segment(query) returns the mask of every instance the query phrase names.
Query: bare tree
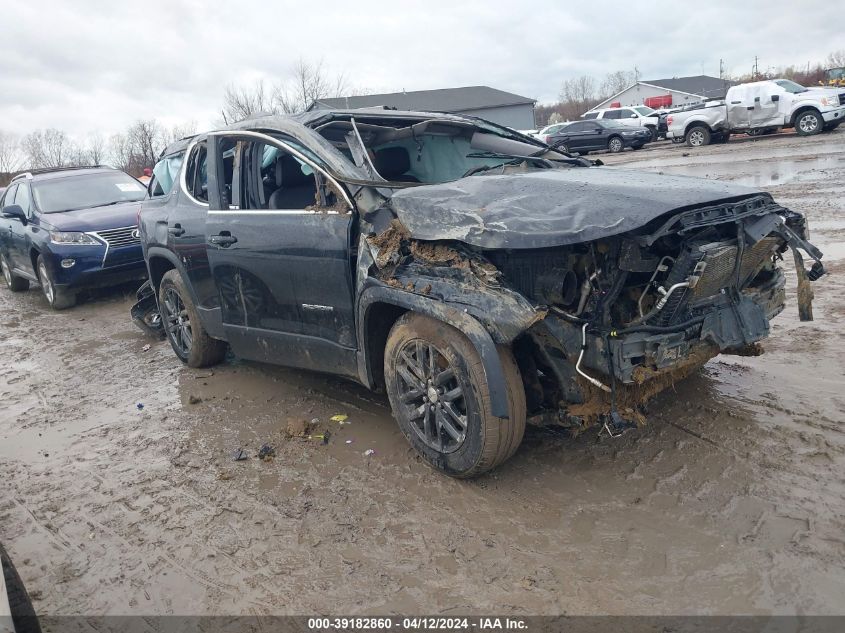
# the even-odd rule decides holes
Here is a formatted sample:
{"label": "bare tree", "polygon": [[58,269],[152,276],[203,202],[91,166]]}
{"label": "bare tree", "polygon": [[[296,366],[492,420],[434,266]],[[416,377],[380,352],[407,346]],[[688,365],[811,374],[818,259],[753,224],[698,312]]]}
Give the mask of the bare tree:
{"label": "bare tree", "polygon": [[568,120],[573,120],[579,118],[581,114],[593,106],[600,100],[597,95],[596,82],[592,77],[584,75],[579,77],[565,80],[562,86],[560,96],[561,105],[560,112],[563,117]]}
{"label": "bare tree", "polygon": [[343,92],[349,92],[348,80],[343,73],[332,75],[325,69],[323,59],[313,63],[300,57],[292,69],[290,80],[284,84],[278,85],[274,91],[274,102],[280,110],[286,113],[295,113],[304,111],[319,99],[343,96]]}
{"label": "bare tree", "polygon": [[616,94],[626,89],[637,81],[635,71],[630,71],[618,70],[607,74],[601,85],[600,92],[601,97],[606,98]]}
{"label": "bare tree", "polygon": [[107,153],[111,164],[117,168],[128,172],[132,166],[133,155],[131,142],[126,134],[117,133],[111,136],[108,143]]}
{"label": "bare tree", "polygon": [[230,124],[248,118],[253,115],[263,112],[270,113],[279,113],[278,109],[273,102],[272,96],[265,88],[263,80],[258,80],[251,87],[237,86],[228,86],[225,90],[221,112],[224,124]]}
{"label": "bare tree", "polygon": [[51,168],[68,166],[71,162],[71,158],[77,154],[77,147],[64,131],[53,128],[44,130],[37,130],[23,137],[21,145],[26,161],[31,168]]}
{"label": "bare tree", "polygon": [[287,79],[274,85],[268,89],[263,80],[258,80],[251,86],[229,86],[225,89],[221,111],[223,124],[229,124],[262,113],[268,114],[295,113],[305,111],[314,101],[324,98],[354,94],[344,73],[334,74],[327,70],[322,60],[314,62],[300,58],[293,67]]}
{"label": "bare tree", "polygon": [[86,145],[86,160],[89,164],[94,165],[102,164],[105,159],[106,147],[106,143],[104,138],[100,132],[93,132],[88,135]]}
{"label": "bare tree", "polygon": [[841,49],[836,51],[831,52],[827,57],[826,62],[828,67],[831,68],[845,67],[845,49]]}
{"label": "bare tree", "polygon": [[18,170],[21,160],[18,141],[16,137],[11,134],[0,130],[0,178]]}
{"label": "bare tree", "polygon": [[196,134],[197,122],[192,120],[185,123],[172,126],[165,134],[165,146],[176,141]]}
{"label": "bare tree", "polygon": [[127,136],[131,145],[133,158],[133,166],[142,169],[146,167],[153,167],[165,145],[166,140],[163,128],[154,118],[149,120],[140,120],[131,126],[127,132]]}

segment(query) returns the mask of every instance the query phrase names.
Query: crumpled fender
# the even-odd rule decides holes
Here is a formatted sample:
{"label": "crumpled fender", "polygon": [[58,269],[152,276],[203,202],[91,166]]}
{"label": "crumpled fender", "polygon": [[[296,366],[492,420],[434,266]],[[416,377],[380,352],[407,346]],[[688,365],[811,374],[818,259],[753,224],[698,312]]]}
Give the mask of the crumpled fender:
{"label": "crumpled fender", "polygon": [[[386,303],[432,317],[459,329],[473,345],[480,356],[491,399],[491,413],[496,417],[505,419],[509,418],[507,397],[507,386],[495,342],[488,331],[479,321],[464,310],[436,299],[427,297],[369,280],[368,284],[359,295],[357,310],[357,336],[360,350],[366,350],[365,337],[369,309],[376,303]],[[359,374],[363,384],[373,384],[365,355],[359,353]]]}

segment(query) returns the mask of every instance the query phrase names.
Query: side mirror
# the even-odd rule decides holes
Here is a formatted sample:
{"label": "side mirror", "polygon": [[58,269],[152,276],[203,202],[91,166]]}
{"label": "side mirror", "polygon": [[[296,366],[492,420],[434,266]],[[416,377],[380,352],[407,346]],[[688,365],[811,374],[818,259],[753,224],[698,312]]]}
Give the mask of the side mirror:
{"label": "side mirror", "polygon": [[636,113],[632,113],[630,116],[630,118],[637,118],[637,114]]}
{"label": "side mirror", "polygon": [[25,225],[27,221],[26,215],[24,211],[20,205],[13,204],[3,208],[2,213],[3,216],[9,218],[16,218],[20,220]]}
{"label": "side mirror", "polygon": [[771,101],[774,102],[778,102],[779,100],[779,95],[776,94],[771,96]]}

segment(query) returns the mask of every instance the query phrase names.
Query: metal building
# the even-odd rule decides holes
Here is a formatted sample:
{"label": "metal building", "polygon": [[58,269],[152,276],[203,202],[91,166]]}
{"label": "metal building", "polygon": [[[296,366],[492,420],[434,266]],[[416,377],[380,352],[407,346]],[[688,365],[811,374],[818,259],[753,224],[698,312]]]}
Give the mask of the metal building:
{"label": "metal building", "polygon": [[484,86],[463,87],[331,98],[327,98],[315,101],[308,110],[332,108],[356,108],[378,106],[386,106],[402,110],[416,110],[458,113],[476,116],[516,129],[530,129],[534,127],[534,110],[535,100],[511,93]]}
{"label": "metal building", "polygon": [[680,77],[639,81],[595,106],[593,109],[608,108],[617,103],[622,107],[640,105],[648,105],[655,108],[681,106],[706,99],[713,99],[724,98],[727,89],[736,82],[703,75],[689,77]]}

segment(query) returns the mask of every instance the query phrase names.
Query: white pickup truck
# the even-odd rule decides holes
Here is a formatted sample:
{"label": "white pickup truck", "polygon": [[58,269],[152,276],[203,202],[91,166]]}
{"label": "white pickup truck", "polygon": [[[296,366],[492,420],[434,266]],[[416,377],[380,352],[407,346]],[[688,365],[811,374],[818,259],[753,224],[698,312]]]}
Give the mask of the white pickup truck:
{"label": "white pickup truck", "polygon": [[794,128],[799,135],[811,135],[835,128],[845,119],[845,91],[828,88],[806,88],[788,79],[777,79],[737,85],[728,89],[725,100],[711,101],[671,114],[667,117],[667,138],[675,140],[684,139],[689,146],[700,146],[715,142],[726,142],[731,134],[740,132],[752,134],[776,130],[780,128]]}

